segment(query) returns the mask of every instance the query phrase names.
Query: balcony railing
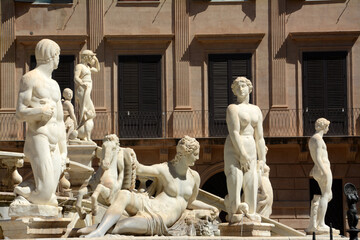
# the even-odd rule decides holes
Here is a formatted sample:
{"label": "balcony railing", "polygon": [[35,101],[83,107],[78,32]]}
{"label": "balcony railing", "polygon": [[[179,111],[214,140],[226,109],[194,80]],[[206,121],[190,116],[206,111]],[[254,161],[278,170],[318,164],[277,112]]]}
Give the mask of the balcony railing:
{"label": "balcony railing", "polygon": [[[97,116],[94,121],[95,125],[92,135],[92,139],[101,139],[107,134],[116,132],[120,138],[177,138],[187,135],[199,138],[208,137],[225,137],[228,133],[225,118],[225,109],[223,115],[214,116],[211,112],[207,111],[198,110],[196,111],[179,111],[157,112],[97,112]],[[314,133],[314,125],[317,118],[324,117],[331,121],[330,130],[327,136],[360,136],[360,108],[352,109],[328,109],[308,110],[286,109],[274,110],[262,109],[264,134],[265,137],[287,137],[310,136]],[[26,125],[16,121],[15,112],[0,112],[0,141],[24,140]]]}

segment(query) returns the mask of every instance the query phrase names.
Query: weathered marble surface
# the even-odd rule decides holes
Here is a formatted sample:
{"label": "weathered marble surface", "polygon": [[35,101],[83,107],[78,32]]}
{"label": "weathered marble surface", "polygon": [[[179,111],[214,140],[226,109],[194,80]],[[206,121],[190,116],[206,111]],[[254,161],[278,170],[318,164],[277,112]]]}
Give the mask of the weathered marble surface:
{"label": "weathered marble surface", "polygon": [[[244,215],[253,221],[260,222],[260,216],[256,212],[257,208],[258,180],[258,175],[262,173],[266,162],[266,148],[263,136],[263,129],[262,125],[263,117],[260,109],[255,105],[249,103],[249,95],[252,91],[252,83],[244,77],[239,77],[234,80],[232,87],[233,92],[237,97],[237,103],[228,105],[226,116],[226,120],[229,133],[226,139],[224,149],[224,170],[227,182],[228,194],[225,198],[225,204],[228,215],[227,220],[231,223],[237,223],[241,221]],[[243,190],[243,201],[241,201],[240,194]]]}
{"label": "weathered marble surface", "polygon": [[[157,164],[149,166],[142,165],[136,161],[136,170],[138,175],[150,177],[154,178],[155,190],[155,197],[151,197],[146,193],[132,192],[128,190],[120,190],[114,202],[108,209],[99,225],[94,232],[91,228],[80,229],[80,233],[84,234],[92,232],[84,237],[95,237],[104,236],[114,225],[115,227],[109,232],[118,234],[155,235],[167,235],[172,226],[182,217],[186,209],[204,209],[202,213],[206,219],[213,219],[217,217],[219,212],[217,208],[209,205],[196,199],[199,190],[200,178],[198,173],[190,168],[199,158],[200,144],[193,138],[186,136],[179,141],[177,148],[177,153],[174,159],[170,162]],[[121,218],[126,210],[130,217],[126,218]]]}
{"label": "weathered marble surface", "polygon": [[36,44],[35,53],[37,64],[35,69],[27,73],[21,78],[16,113],[18,119],[28,123],[24,148],[25,160],[30,161],[33,173],[35,184],[28,182],[24,182],[15,188],[14,192],[18,195],[22,196],[33,204],[57,206],[58,202],[55,194],[61,174],[64,170],[68,161],[67,156],[66,136],[65,127],[63,119],[63,110],[61,102],[61,95],[58,83],[52,79],[52,71],[57,68],[59,63],[60,48],[54,41],[47,39],[43,39]]}
{"label": "weathered marble surface", "polygon": [[80,140],[90,144],[93,143],[91,139],[91,133],[93,129],[94,125],[93,119],[96,117],[95,108],[91,98],[91,93],[93,85],[91,74],[93,72],[100,72],[100,66],[99,62],[94,53],[90,50],[84,50],[81,54],[81,63],[76,65],[74,74],[75,88],[75,100],[79,109],[78,110],[79,114],[78,125],[78,136],[77,136]]}
{"label": "weathered marble surface", "polygon": [[[323,135],[327,133],[329,129],[330,121],[324,118],[319,118],[315,123],[315,128],[316,132],[310,139],[308,143],[311,157],[314,163],[314,166],[309,174],[317,181],[321,191],[321,195],[314,195],[311,205],[310,220],[308,228],[304,230],[309,234],[311,234],[314,232],[317,234],[328,234],[331,228],[325,224],[325,215],[328,207],[328,203],[332,198],[332,192],[331,188],[333,179],[326,145],[323,139]],[[339,230],[333,229],[333,234],[339,234]]]}

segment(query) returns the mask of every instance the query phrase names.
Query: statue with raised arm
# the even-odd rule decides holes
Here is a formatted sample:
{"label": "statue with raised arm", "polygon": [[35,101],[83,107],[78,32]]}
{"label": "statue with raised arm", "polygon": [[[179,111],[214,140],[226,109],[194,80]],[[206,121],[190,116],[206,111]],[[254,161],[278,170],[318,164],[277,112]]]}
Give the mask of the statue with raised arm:
{"label": "statue with raised arm", "polygon": [[66,132],[66,136],[67,142],[71,139],[75,139],[77,136],[77,121],[74,110],[74,107],[71,101],[73,97],[73,91],[69,88],[65,88],[63,91],[63,96],[64,98],[63,105],[64,119]]}
{"label": "statue with raised arm", "polygon": [[16,113],[18,119],[28,124],[24,148],[25,159],[30,161],[35,182],[35,187],[28,183],[23,183],[14,189],[15,194],[22,196],[30,202],[36,204],[57,206],[58,202],[55,194],[61,174],[65,168],[67,160],[67,152],[65,127],[63,119],[63,110],[61,100],[61,93],[58,83],[52,79],[52,73],[54,69],[57,69],[59,62],[60,47],[54,41],[47,39],[43,39],[37,43],[35,50],[35,55],[37,64],[36,68],[27,73],[21,78]]}
{"label": "statue with raised arm", "polygon": [[[228,194],[225,198],[225,206],[228,214],[227,219],[230,223],[239,223],[245,215],[251,221],[261,222],[260,216],[256,213],[257,207],[258,181],[258,167],[262,173],[266,159],[266,148],[263,136],[263,129],[262,124],[263,118],[261,110],[255,105],[249,103],[249,95],[252,91],[253,87],[251,81],[244,77],[238,77],[233,82],[231,87],[233,92],[237,97],[237,103],[228,105],[226,116],[226,120],[229,133],[226,139],[224,149],[224,170],[226,177]],[[241,200],[241,191],[243,191],[243,203]]]}
{"label": "statue with raised arm", "polygon": [[[201,209],[208,210],[209,214],[208,218],[218,216],[218,209],[196,199],[198,194],[200,182],[200,177],[198,173],[190,168],[199,158],[200,145],[196,139],[186,136],[179,141],[176,148],[177,152],[175,158],[168,162],[146,166],[136,162],[136,168],[138,176],[149,176],[157,179],[159,193],[152,197],[145,193],[134,192],[127,190],[120,190],[115,200],[107,210],[96,230],[84,237],[97,237],[104,236],[111,228],[110,233],[117,234],[144,235],[169,235],[168,229],[176,223],[182,216],[186,209]],[[82,229],[79,233],[86,234],[86,229]],[[129,217],[125,218],[122,216],[126,212]]]}
{"label": "statue with raised arm", "polygon": [[[304,230],[309,234],[311,234],[314,232],[317,234],[328,234],[330,231],[330,227],[325,224],[325,215],[327,210],[328,204],[332,198],[332,192],[331,188],[333,179],[326,145],[323,139],[323,135],[327,133],[329,129],[330,121],[324,118],[318,118],[315,123],[315,128],[316,132],[310,139],[308,143],[311,157],[314,163],[314,166],[310,172],[310,176],[314,178],[317,182],[319,186],[321,191],[321,195],[314,195],[313,199],[311,203],[310,222],[308,228]],[[333,229],[333,233],[339,233],[339,230]]]}
{"label": "statue with raised arm", "polygon": [[93,143],[91,139],[91,133],[93,129],[94,125],[93,119],[95,118],[96,114],[94,105],[91,99],[91,94],[93,83],[92,84],[91,72],[100,72],[100,66],[99,62],[94,53],[90,50],[84,50],[81,54],[81,63],[76,65],[74,76],[75,86],[75,100],[77,104],[79,111],[78,136],[81,141],[85,141],[91,143]]}

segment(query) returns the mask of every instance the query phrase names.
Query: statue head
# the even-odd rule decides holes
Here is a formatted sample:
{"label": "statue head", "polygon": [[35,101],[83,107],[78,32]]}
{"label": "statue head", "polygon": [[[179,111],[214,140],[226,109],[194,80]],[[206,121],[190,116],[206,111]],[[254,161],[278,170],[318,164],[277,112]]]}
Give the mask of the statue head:
{"label": "statue head", "polygon": [[63,97],[67,100],[71,100],[73,96],[73,91],[69,88],[65,88],[63,91]]}
{"label": "statue head", "polygon": [[54,63],[54,69],[56,69],[58,65],[59,61],[60,49],[59,45],[55,42],[49,39],[43,39],[37,43],[35,50],[35,56],[37,64],[43,64],[50,63],[53,59]]}
{"label": "statue head", "polygon": [[325,130],[329,127],[330,123],[331,122],[324,118],[320,118],[316,120],[315,125],[315,130],[318,131]]}
{"label": "statue head", "polygon": [[93,64],[92,59],[93,59],[93,55],[94,56],[97,54],[90,50],[84,50],[83,52],[82,50],[81,57],[81,61],[84,63],[88,63]]}
{"label": "statue head", "polygon": [[253,86],[250,80],[245,77],[237,77],[233,82],[231,86],[233,92],[236,97],[237,95],[237,91],[239,87],[239,84],[242,83],[246,83],[247,87],[248,85],[249,91],[249,95],[252,92],[253,88]]}
{"label": "statue head", "polygon": [[188,136],[184,136],[178,143],[176,149],[177,152],[175,158],[172,160],[171,161],[172,163],[176,163],[180,161],[181,158],[185,156],[185,157],[193,153],[197,150],[200,149],[200,145],[198,141],[194,138]]}

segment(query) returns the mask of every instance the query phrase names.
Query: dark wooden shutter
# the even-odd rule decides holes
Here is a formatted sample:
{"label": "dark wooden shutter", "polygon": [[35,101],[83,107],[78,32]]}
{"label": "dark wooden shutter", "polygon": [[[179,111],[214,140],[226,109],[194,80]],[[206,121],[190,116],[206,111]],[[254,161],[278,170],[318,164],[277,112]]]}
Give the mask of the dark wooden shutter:
{"label": "dark wooden shutter", "polygon": [[303,53],[303,95],[304,117],[304,135],[312,135],[314,132],[314,126],[316,119],[323,117],[327,118],[331,123],[328,135],[347,135],[347,88],[346,65],[346,60],[347,52],[312,52],[308,53]]}
{"label": "dark wooden shutter", "polygon": [[120,137],[160,137],[162,132],[161,123],[161,56],[158,55],[154,56],[119,56],[119,121]]}
{"label": "dark wooden shutter", "polygon": [[236,102],[236,98],[231,89],[231,85],[234,79],[240,76],[244,76],[251,80],[251,54],[210,54],[209,58],[209,118],[210,136],[225,136],[228,134],[226,122],[226,109],[229,104]]}
{"label": "dark wooden shutter", "polygon": [[[60,55],[59,64],[57,69],[53,71],[52,76],[53,79],[57,81],[60,87],[61,93],[62,95],[62,93],[65,88],[69,88],[73,90],[74,92],[74,72],[75,56],[73,55]],[[32,55],[30,61],[30,68],[31,70],[35,68],[36,66],[36,60],[34,55]]]}

